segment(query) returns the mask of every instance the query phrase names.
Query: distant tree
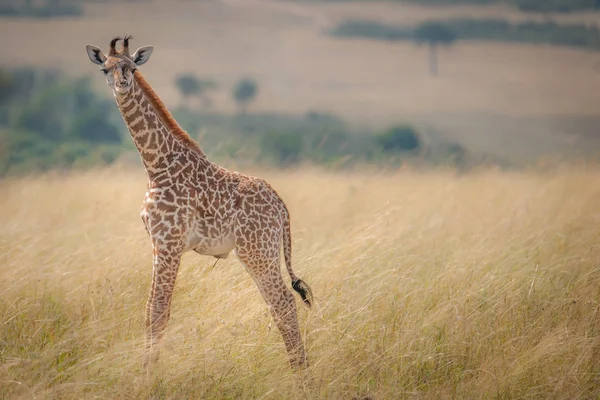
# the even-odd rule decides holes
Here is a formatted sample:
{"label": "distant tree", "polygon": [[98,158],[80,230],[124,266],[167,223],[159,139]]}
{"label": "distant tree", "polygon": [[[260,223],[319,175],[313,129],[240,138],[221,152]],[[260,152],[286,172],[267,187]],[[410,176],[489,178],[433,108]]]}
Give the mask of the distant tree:
{"label": "distant tree", "polygon": [[193,97],[197,97],[200,101],[203,108],[208,109],[212,103],[209,92],[217,88],[218,86],[214,80],[210,79],[200,79],[190,73],[185,73],[177,76],[175,82],[181,94],[183,102]]}
{"label": "distant tree", "polygon": [[427,43],[429,47],[429,68],[432,76],[436,76],[438,72],[437,50],[439,45],[448,46],[452,45],[457,38],[456,33],[448,26],[442,23],[433,21],[425,22],[416,28],[414,35],[414,38],[417,44]]}
{"label": "distant tree", "polygon": [[248,103],[252,101],[256,97],[258,90],[258,85],[253,79],[249,78],[244,78],[239,80],[235,86],[233,92],[233,97],[236,102],[241,113],[245,113],[247,109]]}
{"label": "distant tree", "polygon": [[183,101],[187,101],[190,97],[198,95],[200,91],[201,87],[200,81],[193,75],[189,73],[185,73],[177,75],[175,79],[175,83],[179,90]]}
{"label": "distant tree", "polygon": [[528,12],[569,12],[578,10],[582,10],[598,8],[600,5],[600,1],[596,0],[510,0],[509,3],[512,3],[517,6],[520,10]]}

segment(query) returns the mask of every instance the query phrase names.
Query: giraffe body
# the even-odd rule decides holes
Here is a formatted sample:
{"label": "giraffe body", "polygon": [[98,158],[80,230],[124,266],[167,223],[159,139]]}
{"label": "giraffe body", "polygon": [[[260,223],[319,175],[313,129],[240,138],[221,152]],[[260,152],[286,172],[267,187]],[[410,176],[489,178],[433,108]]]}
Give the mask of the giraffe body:
{"label": "giraffe body", "polygon": [[310,306],[312,299],[311,289],[293,273],[291,266],[291,242],[289,213],[283,201],[274,189],[264,180],[228,170],[208,160],[201,148],[180,127],[136,67],[146,62],[152,50],[149,46],[138,49],[133,55],[129,55],[128,42],[130,38],[126,36],[122,51],[116,52],[115,45],[120,38],[113,39],[107,58],[97,47],[88,45],[87,51],[91,61],[102,66],[119,108],[142,160],[148,176],[148,187],[141,209],[140,216],[151,239],[153,251],[153,268],[151,289],[146,308],[146,336],[147,360],[157,356],[156,347],[169,319],[171,301],[182,253],[189,251],[224,259],[233,251],[253,279],[269,307],[282,336],[293,367],[306,366],[306,356],[298,324],[294,297],[283,281],[280,266],[282,245],[286,265],[294,289],[300,293],[305,303]]}

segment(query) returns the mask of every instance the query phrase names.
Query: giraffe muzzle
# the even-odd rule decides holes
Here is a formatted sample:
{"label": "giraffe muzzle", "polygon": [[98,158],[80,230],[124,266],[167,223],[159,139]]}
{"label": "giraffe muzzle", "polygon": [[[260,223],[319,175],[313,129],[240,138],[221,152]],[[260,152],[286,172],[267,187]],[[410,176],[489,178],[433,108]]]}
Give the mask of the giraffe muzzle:
{"label": "giraffe muzzle", "polygon": [[124,94],[125,93],[129,90],[129,86],[127,81],[121,81],[115,84],[115,91],[120,94]]}

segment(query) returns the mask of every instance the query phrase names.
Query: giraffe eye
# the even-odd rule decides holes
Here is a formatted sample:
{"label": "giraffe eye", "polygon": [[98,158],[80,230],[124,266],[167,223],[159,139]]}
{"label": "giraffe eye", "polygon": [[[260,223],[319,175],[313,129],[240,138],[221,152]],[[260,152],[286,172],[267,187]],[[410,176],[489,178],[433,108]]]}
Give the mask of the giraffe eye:
{"label": "giraffe eye", "polygon": [[108,72],[108,70],[104,68],[100,70],[102,71],[100,72],[102,72],[106,75]]}

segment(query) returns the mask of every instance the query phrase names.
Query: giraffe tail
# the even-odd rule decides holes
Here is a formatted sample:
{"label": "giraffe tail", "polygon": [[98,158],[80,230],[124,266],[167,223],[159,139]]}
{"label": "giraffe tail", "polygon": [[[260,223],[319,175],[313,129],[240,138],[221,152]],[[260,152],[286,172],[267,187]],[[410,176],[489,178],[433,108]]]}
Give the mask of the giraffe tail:
{"label": "giraffe tail", "polygon": [[302,280],[298,278],[292,270],[291,257],[291,250],[292,246],[291,241],[291,232],[289,214],[289,212],[284,223],[283,236],[283,244],[284,256],[286,267],[292,281],[292,288],[299,293],[304,303],[310,308],[314,302],[311,288]]}
{"label": "giraffe tail", "polygon": [[293,280],[292,285],[293,289],[299,293],[302,299],[306,305],[310,308],[313,303],[313,298],[312,291],[308,285],[301,279],[298,279],[294,281]]}

